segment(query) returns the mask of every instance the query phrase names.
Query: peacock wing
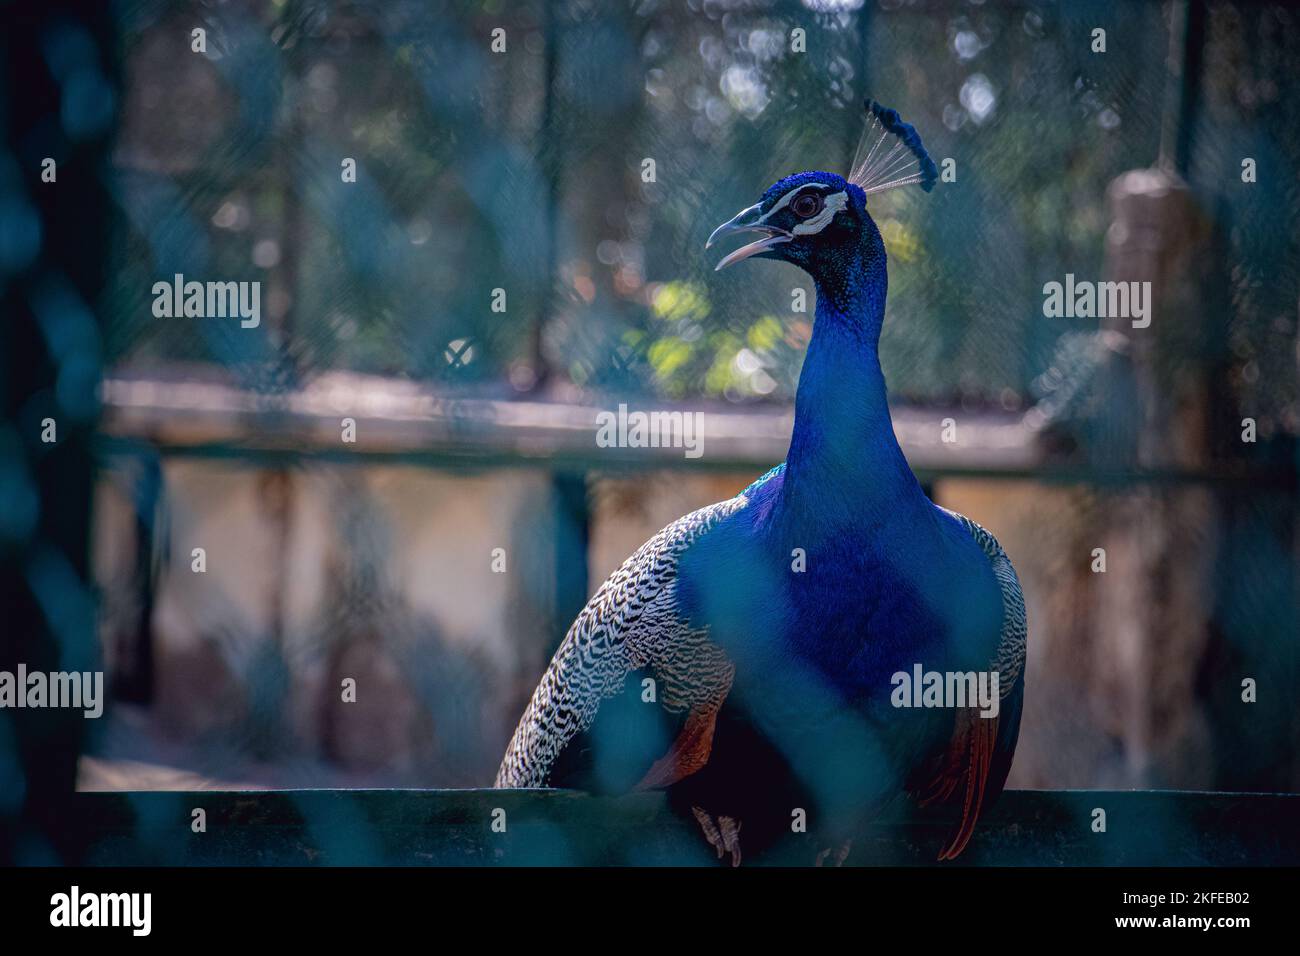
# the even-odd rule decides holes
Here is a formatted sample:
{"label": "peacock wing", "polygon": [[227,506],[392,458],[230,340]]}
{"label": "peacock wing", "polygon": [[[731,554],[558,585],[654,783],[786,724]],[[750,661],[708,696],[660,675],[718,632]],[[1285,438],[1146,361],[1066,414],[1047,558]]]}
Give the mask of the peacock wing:
{"label": "peacock wing", "polygon": [[[692,545],[748,503],[743,494],[692,513],[670,524],[639,548],[594,594],[572,625],[540,681],[505,752],[496,780],[497,787],[575,786],[586,790],[666,787],[701,768],[709,757],[715,716],[730,689],[735,669],[725,652],[710,639],[707,629],[692,626],[679,611],[677,593],[679,560]],[[630,684],[629,677],[646,675],[654,679],[654,707],[646,707],[640,681]],[[626,786],[596,786],[601,778],[625,781]],[[603,776],[595,765],[603,750],[607,758]]]}

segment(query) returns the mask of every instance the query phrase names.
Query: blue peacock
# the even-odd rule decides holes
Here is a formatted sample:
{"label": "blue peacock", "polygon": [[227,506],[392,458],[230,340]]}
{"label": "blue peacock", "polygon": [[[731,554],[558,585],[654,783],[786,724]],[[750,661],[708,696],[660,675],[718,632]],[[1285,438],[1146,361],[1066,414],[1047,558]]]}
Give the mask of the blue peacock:
{"label": "blue peacock", "polygon": [[[739,865],[744,852],[761,851],[805,822],[811,861],[843,863],[861,826],[895,805],[948,822],[949,834],[937,849],[940,860],[956,858],[967,846],[978,818],[1003,789],[1019,732],[1027,632],[1024,604],[1016,573],[996,539],[973,521],[933,504],[919,485],[895,439],[878,352],[887,292],[886,247],[866,205],[873,193],[915,184],[929,192],[938,174],[916,131],[894,111],[867,100],[868,125],[848,178],[818,170],[787,176],[713,233],[706,246],[741,232],[759,237],[721,259],[718,270],[748,258],[780,259],[803,268],[816,283],[815,324],[797,389],[793,433],[787,459],[733,498],[684,516],[654,536],[599,588],[572,625],[530,700],[501,763],[496,783],[500,787],[573,787],[600,792],[666,789],[672,806],[695,819],[719,858]],[[899,674],[997,675],[996,706],[899,707]]]}

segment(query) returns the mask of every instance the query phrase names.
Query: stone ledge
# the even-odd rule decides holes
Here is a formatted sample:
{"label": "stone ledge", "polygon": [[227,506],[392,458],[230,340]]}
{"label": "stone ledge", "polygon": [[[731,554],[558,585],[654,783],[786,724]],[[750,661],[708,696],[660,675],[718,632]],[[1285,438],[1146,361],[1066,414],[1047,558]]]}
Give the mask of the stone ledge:
{"label": "stone ledge", "polygon": [[[717,862],[693,825],[671,814],[661,793],[599,798],[571,791],[485,790],[320,790],[245,792],[196,791],[77,793],[58,811],[70,861],[96,865],[691,865]],[[1064,866],[1202,866],[1295,865],[1300,862],[1300,795],[1153,791],[1007,791],[980,824],[957,865]],[[946,828],[941,822],[872,825],[856,839],[849,864],[931,866]],[[758,862],[809,864],[816,854],[811,837],[792,835]],[[190,832],[191,809],[206,809],[207,833]],[[1094,807],[1106,809],[1107,833],[1091,832]],[[506,811],[507,833],[491,832],[493,809]]]}

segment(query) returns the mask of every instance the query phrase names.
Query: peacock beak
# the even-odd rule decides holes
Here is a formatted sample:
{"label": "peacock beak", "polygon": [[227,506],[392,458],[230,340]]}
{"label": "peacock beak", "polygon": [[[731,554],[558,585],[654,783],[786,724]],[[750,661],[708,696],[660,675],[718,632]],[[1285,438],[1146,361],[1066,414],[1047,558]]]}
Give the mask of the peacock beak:
{"label": "peacock beak", "polygon": [[746,232],[756,232],[763,233],[765,237],[741,247],[724,257],[714,269],[718,271],[734,263],[753,256],[771,247],[790,241],[794,237],[789,233],[777,227],[760,222],[761,204],[756,204],[743,210],[730,220],[715,229],[706,242],[706,249],[712,247],[718,239],[732,234]]}

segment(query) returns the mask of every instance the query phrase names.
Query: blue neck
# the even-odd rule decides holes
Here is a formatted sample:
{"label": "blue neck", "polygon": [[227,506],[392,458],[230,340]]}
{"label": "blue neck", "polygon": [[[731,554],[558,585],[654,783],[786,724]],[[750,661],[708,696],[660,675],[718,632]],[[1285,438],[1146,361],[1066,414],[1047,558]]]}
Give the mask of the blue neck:
{"label": "blue neck", "polygon": [[816,279],[817,301],[814,328],[797,389],[794,427],[782,492],[790,503],[811,506],[802,512],[822,513],[840,506],[867,520],[881,519],[925,498],[896,440],[888,407],[885,382],[878,356],[878,343],[884,314],[887,286],[886,262],[883,245],[875,232],[842,266],[827,269]]}

